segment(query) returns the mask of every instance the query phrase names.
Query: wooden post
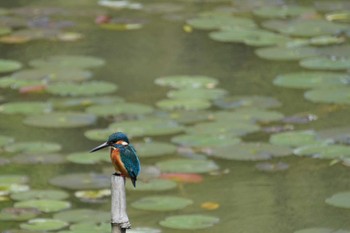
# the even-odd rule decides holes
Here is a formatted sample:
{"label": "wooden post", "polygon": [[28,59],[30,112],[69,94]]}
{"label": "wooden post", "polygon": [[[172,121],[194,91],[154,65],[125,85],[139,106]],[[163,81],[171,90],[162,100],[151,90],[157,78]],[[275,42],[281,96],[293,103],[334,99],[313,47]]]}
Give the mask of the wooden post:
{"label": "wooden post", "polygon": [[120,175],[115,173],[111,177],[111,219],[112,233],[125,233],[126,229],[130,229],[131,227],[126,211],[126,205],[125,182],[125,177],[121,176]]}

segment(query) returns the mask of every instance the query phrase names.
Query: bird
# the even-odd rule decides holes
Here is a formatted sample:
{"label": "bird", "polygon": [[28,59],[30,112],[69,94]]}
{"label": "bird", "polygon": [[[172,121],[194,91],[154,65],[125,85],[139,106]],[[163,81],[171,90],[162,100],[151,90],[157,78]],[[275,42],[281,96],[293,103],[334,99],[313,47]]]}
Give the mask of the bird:
{"label": "bird", "polygon": [[136,188],[136,181],[141,169],[140,162],[135,149],[132,144],[130,144],[129,140],[126,134],[119,132],[115,132],[108,137],[107,141],[96,147],[90,150],[90,153],[97,151],[106,147],[110,147],[110,155],[111,161],[117,173],[123,176],[130,178],[134,187]]}

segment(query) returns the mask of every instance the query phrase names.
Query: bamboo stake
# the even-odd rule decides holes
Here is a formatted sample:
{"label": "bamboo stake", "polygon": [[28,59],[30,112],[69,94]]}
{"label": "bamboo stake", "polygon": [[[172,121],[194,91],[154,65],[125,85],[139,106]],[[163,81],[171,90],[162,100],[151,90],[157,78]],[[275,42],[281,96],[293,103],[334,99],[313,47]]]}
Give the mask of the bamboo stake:
{"label": "bamboo stake", "polygon": [[116,173],[111,176],[111,219],[112,233],[125,233],[126,229],[130,229],[131,227],[126,211],[126,205],[125,182],[125,177],[121,176],[119,176],[121,175]]}

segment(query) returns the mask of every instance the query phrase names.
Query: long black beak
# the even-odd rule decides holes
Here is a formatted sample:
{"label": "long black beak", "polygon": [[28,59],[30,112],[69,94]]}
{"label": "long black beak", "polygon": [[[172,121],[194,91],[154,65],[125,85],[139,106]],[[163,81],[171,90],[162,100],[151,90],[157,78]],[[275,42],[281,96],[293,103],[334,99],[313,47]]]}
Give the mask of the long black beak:
{"label": "long black beak", "polygon": [[97,151],[104,148],[109,146],[109,144],[107,144],[107,142],[104,143],[96,147],[89,151],[91,152],[89,153]]}

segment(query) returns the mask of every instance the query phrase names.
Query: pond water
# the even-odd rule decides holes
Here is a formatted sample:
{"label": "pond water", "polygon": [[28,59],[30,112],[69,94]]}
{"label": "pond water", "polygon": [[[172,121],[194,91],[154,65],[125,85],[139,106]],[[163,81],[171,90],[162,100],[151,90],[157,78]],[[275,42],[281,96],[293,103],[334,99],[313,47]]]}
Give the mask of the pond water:
{"label": "pond water", "polygon": [[[41,0],[23,1],[15,0],[0,3],[0,60],[0,88],[0,232],[40,232],[44,230],[63,233],[86,232],[109,232],[109,221],[110,198],[108,194],[109,178],[113,171],[107,150],[95,155],[85,153],[104,141],[112,131],[121,130],[128,134],[138,151],[143,169],[136,189],[127,187],[128,214],[133,228],[148,228],[136,232],[267,232],[271,233],[292,232],[350,232],[350,175],[348,166],[350,155],[349,138],[350,90],[348,86],[350,79],[350,4],[346,1],[285,1],[281,0],[249,1],[155,1],[123,2],[74,0],[59,0],[52,2]],[[75,213],[72,218],[65,211],[87,209],[92,213]],[[78,191],[103,190],[98,193],[91,192],[82,197]],[[171,217],[186,215],[178,222]],[[101,6],[119,2],[118,7]],[[21,67],[16,63],[5,64],[7,60],[20,62]],[[49,199],[44,203],[34,203],[39,199]],[[43,190],[36,194],[30,190]],[[62,191],[58,194],[49,190]]]}

